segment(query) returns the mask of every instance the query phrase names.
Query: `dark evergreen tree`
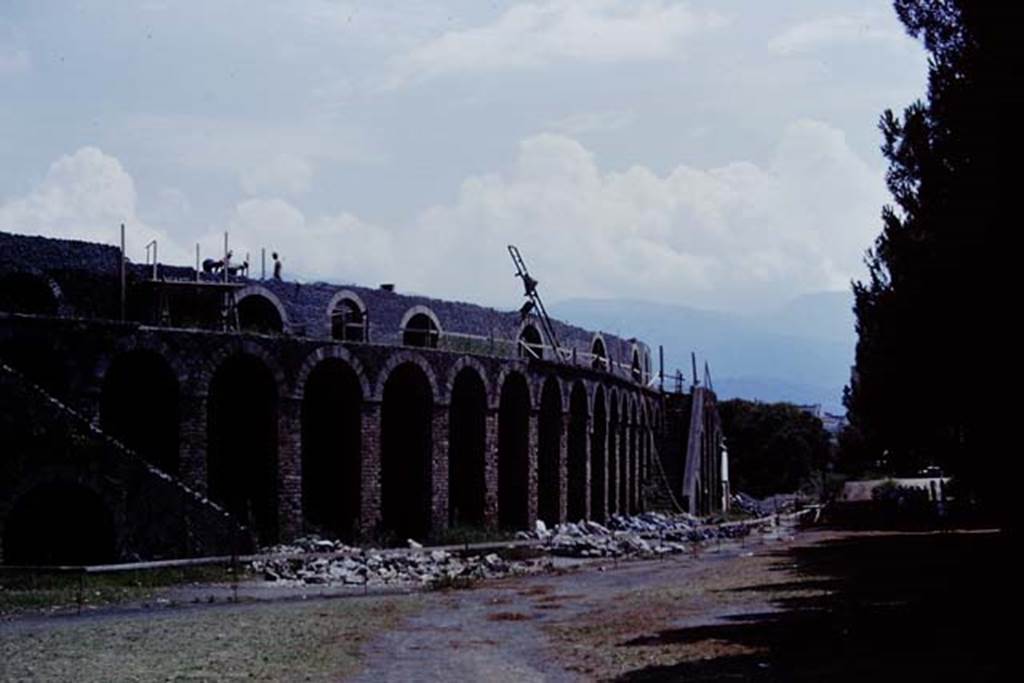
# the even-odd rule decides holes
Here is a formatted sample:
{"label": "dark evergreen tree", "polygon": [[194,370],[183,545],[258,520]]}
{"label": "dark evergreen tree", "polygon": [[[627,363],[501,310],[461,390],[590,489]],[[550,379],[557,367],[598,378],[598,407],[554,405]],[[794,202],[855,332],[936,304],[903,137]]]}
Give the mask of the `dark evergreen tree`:
{"label": "dark evergreen tree", "polygon": [[882,209],[882,232],[867,256],[868,280],[854,283],[858,339],[855,366],[845,398],[853,427],[859,432],[862,447],[896,474],[912,473],[925,465],[938,464],[957,477],[967,495],[992,502],[999,466],[996,436],[1003,428],[991,411],[1001,382],[1003,321],[1008,310],[993,314],[992,304],[1005,295],[1001,275],[1012,196],[998,163],[1017,136],[1018,93],[1007,51],[1011,22],[1003,3],[962,0],[895,0],[895,10],[911,35],[922,40],[930,55],[927,102],[914,102],[899,117],[888,110],[881,116],[882,149],[889,162],[887,183],[895,204]]}

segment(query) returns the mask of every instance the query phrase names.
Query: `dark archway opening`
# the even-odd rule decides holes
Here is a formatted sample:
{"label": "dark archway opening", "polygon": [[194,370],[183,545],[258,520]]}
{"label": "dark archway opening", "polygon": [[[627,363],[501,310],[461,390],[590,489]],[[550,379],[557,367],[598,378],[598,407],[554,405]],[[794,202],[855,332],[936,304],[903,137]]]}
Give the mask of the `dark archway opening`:
{"label": "dark archway opening", "polygon": [[54,340],[43,333],[36,337],[30,336],[20,336],[0,342],[0,360],[9,365],[28,379],[56,398],[65,399],[70,393],[71,382],[68,364],[68,355],[54,348]]}
{"label": "dark archway opening", "polygon": [[53,290],[45,278],[31,273],[19,272],[6,274],[0,277],[0,311],[15,313],[54,316],[58,313],[59,303]]}
{"label": "dark archway opening", "polygon": [[499,524],[503,529],[524,529],[528,523],[529,471],[529,459],[528,454],[530,405],[529,390],[525,378],[519,374],[509,374],[502,385],[499,407],[498,454],[498,480]]}
{"label": "dark archway opening", "polygon": [[637,498],[639,474],[638,471],[638,428],[637,413],[635,405],[633,405],[628,435],[629,443],[628,449],[629,471],[629,482],[627,498],[630,513],[637,513]]}
{"label": "dark archway opening", "polygon": [[100,496],[87,487],[76,483],[57,481],[39,485],[24,495],[16,502],[6,520],[4,538],[4,563],[10,565],[86,565],[116,562],[115,536],[112,516]]}
{"label": "dark archway opening", "polygon": [[628,419],[628,409],[624,403],[619,425],[618,448],[619,482],[618,492],[619,510],[622,514],[630,514],[631,510],[629,504],[628,488],[630,479],[628,463],[628,436],[629,432]]}
{"label": "dark archway opening", "polygon": [[591,518],[598,522],[604,522],[606,518],[606,456],[607,416],[604,397],[604,391],[602,387],[598,387],[595,394],[593,416],[593,427],[591,437]]}
{"label": "dark archway opening", "polygon": [[573,385],[570,396],[570,414],[567,450],[567,513],[568,521],[576,522],[587,517],[586,497],[587,493],[587,464],[588,408],[585,390],[582,384],[578,382]]}
{"label": "dark archway opening", "polygon": [[208,484],[210,496],[255,531],[261,544],[275,543],[278,539],[277,508],[278,473],[278,394],[275,380],[269,369],[257,358],[246,355],[237,355],[226,360],[217,371],[211,383],[208,400]]}
{"label": "dark archway opening", "polygon": [[301,417],[302,441],[302,499],[304,522],[310,530],[350,541],[355,537],[360,516],[361,478],[362,391],[357,376],[350,366],[340,359],[330,358],[318,364],[310,374],[304,390]]}
{"label": "dark archway opening", "polygon": [[607,465],[608,479],[607,483],[608,499],[608,510],[610,514],[615,514],[620,512],[618,489],[619,475],[619,460],[618,447],[619,425],[619,412],[617,396],[613,395],[610,400],[609,421],[607,440]]}
{"label": "dark archway opening", "polygon": [[280,313],[272,301],[266,297],[258,294],[250,294],[237,302],[237,309],[240,331],[264,334],[280,334],[283,330],[283,321]]}
{"label": "dark archway opening", "polygon": [[125,445],[153,465],[165,472],[176,475],[179,470],[179,390],[177,378],[166,361],[157,353],[146,351],[131,351],[116,357],[104,376],[100,408],[101,426],[105,432]]}
{"label": "dark archway opening", "polygon": [[462,369],[456,377],[451,396],[449,428],[449,523],[451,527],[466,526],[482,526],[484,522],[485,498],[485,430],[487,403],[487,395],[485,385],[476,370],[467,367]]}
{"label": "dark archway opening", "polygon": [[382,446],[382,520],[385,531],[395,534],[398,540],[403,541],[407,538],[424,538],[430,529],[431,501],[432,423],[433,397],[430,383],[423,370],[413,363],[405,363],[394,369],[386,380],[383,398],[381,434]]}
{"label": "dark archway opening", "polygon": [[637,491],[636,508],[638,512],[644,511],[644,489],[649,472],[650,462],[649,463],[650,449],[650,435],[647,425],[646,415],[642,416],[638,440],[638,456],[637,479],[638,480]]}
{"label": "dark archway opening", "polygon": [[403,330],[403,344],[407,346],[430,348],[437,348],[440,332],[433,319],[425,313],[417,313],[410,318]]}
{"label": "dark archway opening", "polygon": [[366,326],[365,315],[356,301],[347,298],[340,300],[331,313],[331,332],[332,338],[339,341],[360,342],[366,341]]}
{"label": "dark archway opening", "polygon": [[609,366],[606,348],[604,342],[600,337],[596,337],[593,341],[591,351],[592,357],[592,368],[596,370],[607,370]]}
{"label": "dark archway opening", "polygon": [[542,337],[536,326],[531,324],[524,327],[519,337],[518,353],[520,357],[538,359],[544,359],[544,346]]}
{"label": "dark archway opening", "polygon": [[561,475],[559,460],[563,426],[561,393],[556,379],[550,378],[545,381],[542,392],[538,431],[538,517],[550,526],[559,523],[561,499]]}

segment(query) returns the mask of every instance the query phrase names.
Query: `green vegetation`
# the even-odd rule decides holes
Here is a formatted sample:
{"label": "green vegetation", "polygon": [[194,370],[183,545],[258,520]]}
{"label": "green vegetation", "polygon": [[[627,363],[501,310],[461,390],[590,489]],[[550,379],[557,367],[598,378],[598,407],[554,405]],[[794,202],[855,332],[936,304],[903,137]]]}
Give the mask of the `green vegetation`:
{"label": "green vegetation", "polygon": [[784,403],[757,403],[737,399],[718,403],[729,454],[731,489],[759,497],[805,490],[820,492],[831,462],[833,449],[829,437],[820,420],[792,405]]}
{"label": "green vegetation", "polygon": [[243,567],[236,572],[231,567],[220,565],[206,565],[189,567],[157,569],[99,574],[27,572],[0,572],[0,617],[34,611],[68,610],[151,600],[160,588],[191,583],[222,583],[247,580],[250,576]]}
{"label": "green vegetation", "polygon": [[361,650],[368,639],[397,625],[421,604],[419,595],[390,598],[350,598],[304,602],[231,605],[130,614],[101,619],[70,619],[21,628],[0,638],[0,678],[7,680],[54,680],[123,681],[256,679],[261,680],[337,680],[357,672]]}

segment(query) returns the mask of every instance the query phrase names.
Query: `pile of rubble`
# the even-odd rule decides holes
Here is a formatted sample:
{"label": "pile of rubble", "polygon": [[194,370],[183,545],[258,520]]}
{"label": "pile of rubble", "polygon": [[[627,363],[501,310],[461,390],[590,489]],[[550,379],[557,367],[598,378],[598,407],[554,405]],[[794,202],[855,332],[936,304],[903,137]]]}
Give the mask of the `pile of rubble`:
{"label": "pile of rubble", "polygon": [[539,572],[552,568],[549,560],[507,560],[494,553],[463,557],[441,550],[419,550],[416,543],[410,542],[411,550],[381,550],[353,548],[316,538],[307,538],[287,546],[276,546],[267,550],[272,556],[254,560],[250,567],[269,581],[297,584],[323,584],[365,587],[380,587],[398,585],[455,585],[480,579]]}
{"label": "pile of rubble", "polygon": [[777,514],[787,514],[797,510],[801,502],[799,496],[795,494],[778,494],[762,499],[758,499],[742,492],[737,492],[731,496],[731,504],[733,508],[748,514],[760,517]]}
{"label": "pile of rubble", "polygon": [[684,552],[693,549],[693,544],[713,540],[746,536],[764,524],[737,523],[709,526],[701,524],[698,518],[684,513],[672,515],[649,512],[634,516],[613,515],[606,526],[590,521],[561,524],[549,530],[541,521],[534,532],[520,532],[520,538],[543,540],[544,548],[552,555],[574,557],[601,557],[614,558],[656,556]]}
{"label": "pile of rubble", "polygon": [[350,547],[338,542],[311,537],[266,549],[264,557],[253,561],[250,567],[269,581],[303,584],[322,584],[364,587],[405,586],[452,586],[475,580],[548,571],[554,567],[552,557],[595,558],[653,557],[692,551],[695,544],[711,540],[742,537],[771,526],[771,521],[762,520],[728,524],[702,525],[698,518],[685,514],[669,515],[651,512],[633,516],[613,515],[606,526],[590,521],[561,524],[550,529],[541,521],[537,521],[535,531],[518,533],[519,545],[528,545],[539,554],[540,558],[509,560],[495,553],[473,554],[425,548],[410,539],[408,549],[371,549]]}

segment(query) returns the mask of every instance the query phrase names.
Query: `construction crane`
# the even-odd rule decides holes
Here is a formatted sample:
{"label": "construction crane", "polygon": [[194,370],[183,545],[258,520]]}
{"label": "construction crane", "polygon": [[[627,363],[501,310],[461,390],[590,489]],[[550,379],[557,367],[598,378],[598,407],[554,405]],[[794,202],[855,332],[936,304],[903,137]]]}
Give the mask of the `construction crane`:
{"label": "construction crane", "polygon": [[508,250],[516,268],[516,276],[521,279],[524,289],[524,295],[528,300],[520,309],[520,315],[524,321],[532,312],[536,314],[540,320],[542,328],[552,347],[555,359],[559,361],[564,360],[554,326],[546,310],[537,290],[539,282],[530,275],[523,259],[516,245],[508,245]]}

